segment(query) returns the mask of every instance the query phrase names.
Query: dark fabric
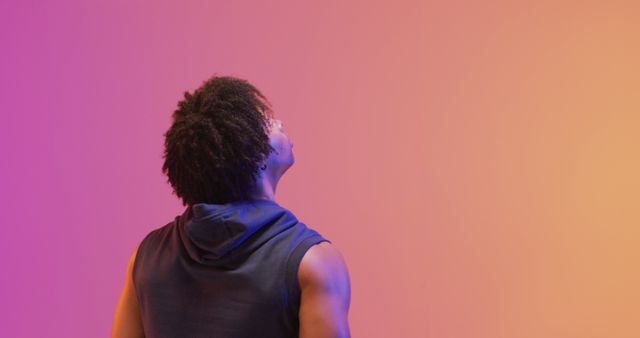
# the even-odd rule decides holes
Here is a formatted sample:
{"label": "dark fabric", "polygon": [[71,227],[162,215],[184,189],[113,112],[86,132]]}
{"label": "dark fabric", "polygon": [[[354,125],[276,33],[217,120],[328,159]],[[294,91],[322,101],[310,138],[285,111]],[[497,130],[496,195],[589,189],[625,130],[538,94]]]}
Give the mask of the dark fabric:
{"label": "dark fabric", "polygon": [[146,338],[200,337],[241,338],[270,337],[279,338],[298,337],[299,326],[298,317],[300,294],[297,278],[298,266],[303,256],[310,247],[324,241],[331,242],[301,222],[288,210],[269,199],[222,204],[193,204],[171,222],[150,232],[141,242],[134,264],[133,273],[134,284],[139,302]]}

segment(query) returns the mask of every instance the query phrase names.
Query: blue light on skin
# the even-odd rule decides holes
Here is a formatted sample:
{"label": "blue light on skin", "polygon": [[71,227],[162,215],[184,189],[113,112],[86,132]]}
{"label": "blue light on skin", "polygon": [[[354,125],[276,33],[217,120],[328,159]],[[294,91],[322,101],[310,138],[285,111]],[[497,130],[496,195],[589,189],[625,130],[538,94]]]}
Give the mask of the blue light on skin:
{"label": "blue light on skin", "polygon": [[280,179],[289,168],[296,162],[292,151],[293,145],[290,138],[284,131],[284,125],[282,121],[277,119],[269,119],[269,143],[276,150],[271,152],[266,160],[259,163],[259,167],[261,168],[266,164],[265,170],[260,169],[256,180],[257,193],[254,199],[267,199],[275,201],[275,194],[277,185]]}

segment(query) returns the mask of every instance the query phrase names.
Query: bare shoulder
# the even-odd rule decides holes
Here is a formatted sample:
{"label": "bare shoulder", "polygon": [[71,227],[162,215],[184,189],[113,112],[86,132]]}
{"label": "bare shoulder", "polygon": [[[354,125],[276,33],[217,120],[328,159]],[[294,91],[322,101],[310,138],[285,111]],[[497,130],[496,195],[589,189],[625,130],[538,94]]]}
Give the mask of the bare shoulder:
{"label": "bare shoulder", "polygon": [[133,251],[129,258],[128,267],[131,270],[133,270],[133,268],[136,258],[137,254],[139,250],[140,245],[139,243]]}
{"label": "bare shoulder", "polygon": [[124,285],[117,303],[114,317],[112,325],[112,332],[111,337],[115,338],[126,337],[144,337],[144,333],[140,310],[133,281],[133,268],[139,247],[139,244],[130,256],[125,277]]}
{"label": "bare shoulder", "polygon": [[309,284],[330,284],[333,282],[340,282],[341,278],[348,277],[348,269],[343,255],[336,246],[328,242],[322,242],[310,247],[302,258],[298,272],[298,278],[301,286]]}
{"label": "bare shoulder", "polygon": [[343,255],[336,246],[328,242],[321,242],[309,248],[303,257],[298,270],[298,279],[304,304],[309,304],[309,300],[318,301],[325,306],[333,307],[338,312],[342,312],[345,316],[349,309],[351,292],[349,271]]}

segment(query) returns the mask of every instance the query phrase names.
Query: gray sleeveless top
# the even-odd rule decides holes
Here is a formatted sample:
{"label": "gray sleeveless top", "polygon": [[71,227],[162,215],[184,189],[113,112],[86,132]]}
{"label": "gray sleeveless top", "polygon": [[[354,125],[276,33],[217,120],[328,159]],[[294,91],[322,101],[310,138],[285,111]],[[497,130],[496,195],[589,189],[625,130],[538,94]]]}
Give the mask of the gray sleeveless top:
{"label": "gray sleeveless top", "polygon": [[279,338],[298,337],[299,326],[298,313],[300,302],[300,291],[297,281],[298,266],[305,252],[312,246],[324,241],[331,242],[301,222],[288,210],[271,200],[255,200],[222,204],[193,204],[171,222],[150,232],[141,242],[133,267],[133,280],[140,307],[145,336],[149,338],[180,337]]}

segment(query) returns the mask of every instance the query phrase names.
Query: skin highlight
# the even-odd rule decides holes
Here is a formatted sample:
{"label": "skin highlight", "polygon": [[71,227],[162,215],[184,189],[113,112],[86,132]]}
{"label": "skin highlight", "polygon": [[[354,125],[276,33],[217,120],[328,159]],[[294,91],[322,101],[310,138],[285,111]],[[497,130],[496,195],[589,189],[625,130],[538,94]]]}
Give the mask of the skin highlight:
{"label": "skin highlight", "polygon": [[[268,132],[269,136],[269,143],[275,149],[270,154],[267,160],[259,162],[260,171],[256,181],[257,192],[253,198],[256,199],[264,199],[275,200],[276,187],[280,179],[295,162],[295,158],[292,151],[293,145],[289,136],[285,133],[282,121],[276,119],[272,119]],[[266,163],[266,168],[262,169],[265,165]]]}

